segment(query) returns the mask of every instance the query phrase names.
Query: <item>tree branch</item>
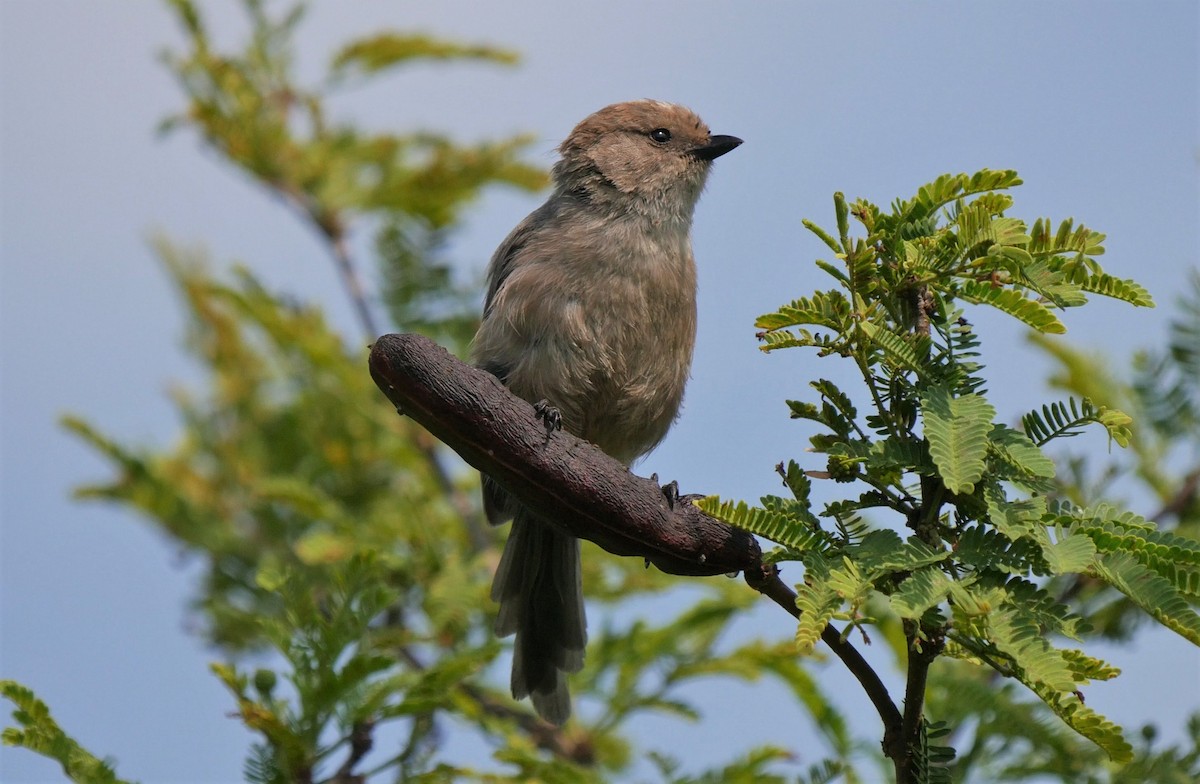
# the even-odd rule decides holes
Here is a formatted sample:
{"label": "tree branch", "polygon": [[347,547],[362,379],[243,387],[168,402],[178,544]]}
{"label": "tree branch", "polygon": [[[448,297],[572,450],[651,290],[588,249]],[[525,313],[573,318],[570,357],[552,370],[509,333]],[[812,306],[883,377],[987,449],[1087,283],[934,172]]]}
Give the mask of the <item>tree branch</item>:
{"label": "tree branch", "polygon": [[[347,245],[345,221],[339,213],[330,210],[310,195],[287,180],[260,178],[265,187],[280,198],[303,222],[307,222],[318,236],[326,243],[336,270],[367,340],[373,340],[380,334],[361,275]],[[435,445],[427,439],[417,439],[416,446],[424,457],[441,489],[467,524],[472,545],[480,549],[485,541],[483,516],[474,511],[469,500],[453,483]]]}
{"label": "tree branch", "polygon": [[353,305],[361,325],[369,338],[379,334],[362,281],[346,245],[345,237],[340,233],[327,233],[331,252],[340,278]]}
{"label": "tree branch", "polygon": [[[401,414],[408,415],[457,452],[469,464],[488,475],[551,524],[620,556],[641,556],[668,574],[699,576],[744,572],[746,583],[798,618],[794,591],[782,581],[775,566],[763,563],[760,547],[752,535],[706,515],[682,497],[672,508],[657,482],[632,475],[625,466],[590,443],[563,431],[548,432],[530,404],[514,396],[493,375],[462,363],[431,340],[420,335],[383,335],[372,348],[369,364],[373,379]],[[902,717],[877,673],[835,627],[828,625],[821,637],[858,680],[878,711],[887,734],[899,736]]]}
{"label": "tree branch", "polygon": [[920,745],[924,722],[925,695],[929,669],[944,648],[943,629],[920,625],[914,621],[906,621],[905,626],[908,654],[908,659],[903,718],[892,732],[885,732],[884,741],[885,755],[892,759],[895,767],[897,784],[909,784],[919,781],[916,751]]}
{"label": "tree branch", "polygon": [[[901,732],[902,716],[879,676],[851,643],[842,638],[842,633],[830,624],[823,629],[821,637],[859,682],[878,712],[885,727],[885,737]],[[800,611],[796,604],[796,594],[780,577],[777,569],[769,565],[762,565],[756,570],[746,570],[745,581],[753,588],[769,598],[796,618],[800,618]]]}
{"label": "tree branch", "polygon": [[1189,472],[1184,478],[1175,494],[1163,504],[1161,508],[1152,515],[1149,519],[1156,522],[1160,522],[1169,516],[1180,516],[1193,503],[1200,488],[1200,467]]}
{"label": "tree branch", "polygon": [[377,385],[397,407],[457,452],[466,462],[492,478],[549,523],[574,536],[588,540],[617,555],[642,557],[668,574],[695,576],[716,575],[761,568],[761,549],[751,534],[705,515],[684,497],[672,507],[656,482],[630,474],[626,467],[589,443],[564,431],[547,432],[531,404],[514,396],[491,374],[464,364],[423,335],[392,335],[382,336],[371,349],[370,370]]}
{"label": "tree branch", "polygon": [[348,739],[349,749],[347,758],[331,779],[327,780],[332,784],[364,784],[366,776],[354,772],[355,768],[371,750],[373,746],[373,732],[375,724],[373,719],[353,723]]}

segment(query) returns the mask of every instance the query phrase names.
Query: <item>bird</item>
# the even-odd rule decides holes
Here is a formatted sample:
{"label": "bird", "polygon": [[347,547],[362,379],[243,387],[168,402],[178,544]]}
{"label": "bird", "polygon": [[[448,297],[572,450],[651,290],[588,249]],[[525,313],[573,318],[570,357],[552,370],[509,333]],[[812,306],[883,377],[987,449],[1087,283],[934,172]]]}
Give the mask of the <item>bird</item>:
{"label": "bird", "polygon": [[[512,393],[532,403],[549,428],[559,427],[592,443],[627,466],[660,444],[678,415],[689,375],[696,332],[696,269],[691,244],[692,216],[714,160],[743,144],[736,136],[714,135],[695,113],[681,105],[655,100],[637,100],[608,105],[579,122],[559,147],[550,196],[508,235],[490,260],[482,321],[472,344],[473,362],[497,377]],[[572,713],[566,675],[582,669],[587,638],[578,540],[550,521],[539,518],[485,474],[483,478],[483,511],[492,525],[513,521],[490,593],[499,606],[494,629],[499,638],[515,634],[511,690],[515,700],[529,696],[536,713],[551,724],[562,725]]]}

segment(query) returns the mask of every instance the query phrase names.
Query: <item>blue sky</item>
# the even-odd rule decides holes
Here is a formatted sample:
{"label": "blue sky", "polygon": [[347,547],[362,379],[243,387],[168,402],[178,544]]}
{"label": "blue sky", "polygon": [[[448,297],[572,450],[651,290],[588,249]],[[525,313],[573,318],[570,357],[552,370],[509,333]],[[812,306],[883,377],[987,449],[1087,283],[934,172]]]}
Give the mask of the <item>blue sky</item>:
{"label": "blue sky", "polygon": [[[389,3],[319,2],[301,32],[301,72],[314,77],[337,42],[384,27],[410,28],[513,47],[525,56],[516,69],[424,66],[343,95],[334,106],[344,116],[379,129],[443,128],[467,141],[528,130],[537,136],[529,159],[549,166],[555,145],[581,117],[612,101],[649,96],[689,104],[718,132],[739,135],[747,144],[719,161],[698,211],[694,238],[700,271],[700,336],[684,415],[664,445],[638,468],[677,479],[684,490],[751,499],[778,488],[771,466],[803,452],[807,433],[788,420],[782,399],[802,396],[808,379],[833,372],[799,351],[768,357],[755,350],[753,317],[825,284],[811,262],[825,250],[799,226],[804,217],[829,225],[833,190],[886,203],[943,172],[1015,167],[1024,178],[1014,215],[1075,217],[1108,234],[1108,271],[1139,280],[1167,307],[1197,261],[1197,6],[1196,2],[763,3]],[[106,465],[56,426],[57,417],[72,411],[127,442],[167,445],[179,433],[167,390],[201,379],[180,349],[182,325],[176,302],[146,242],[153,232],[206,247],[218,269],[241,260],[277,288],[323,304],[348,336],[357,328],[323,251],[283,208],[185,134],[156,137],[157,122],[182,103],[156,52],[181,40],[162,4],[146,0],[75,3],[2,0],[0,15],[0,676],[24,681],[49,702],[61,723],[95,752],[116,756],[122,775],[148,782],[237,782],[248,737],[226,714],[233,705],[206,666],[213,656],[187,628],[184,607],[198,574],[171,544],[121,509],[70,501],[71,487],[106,477]],[[1089,694],[1089,704],[1130,728],[1154,717],[1174,737],[1185,714],[1200,707],[1200,654],[1168,633],[1155,632],[1103,653],[1126,673]],[[796,708],[755,685],[740,708],[701,694],[715,721],[703,726],[654,724],[701,763],[723,760],[731,737],[760,737],[802,750],[810,734]],[[1004,320],[980,315],[994,404],[1012,419],[1043,400],[1046,364]],[[1101,303],[1065,317],[1071,341],[1123,358],[1162,339],[1170,307],[1142,313],[1117,303]],[[496,188],[477,205],[451,252],[476,271],[507,232],[539,199]],[[1,749],[0,778],[7,782],[59,781],[56,767],[28,753]],[[235,2],[204,3],[219,39],[235,42],[244,26]],[[788,634],[788,619],[767,610],[742,622],[772,636]],[[864,702],[850,695],[847,710],[864,710],[863,732],[876,731]],[[754,701],[766,699],[780,711],[765,722]]]}

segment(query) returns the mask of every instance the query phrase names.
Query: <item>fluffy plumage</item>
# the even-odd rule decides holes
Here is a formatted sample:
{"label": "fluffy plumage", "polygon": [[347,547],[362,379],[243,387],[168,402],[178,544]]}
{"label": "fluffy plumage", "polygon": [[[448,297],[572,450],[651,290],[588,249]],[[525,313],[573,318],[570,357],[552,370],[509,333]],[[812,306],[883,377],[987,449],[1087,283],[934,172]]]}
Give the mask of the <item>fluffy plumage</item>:
{"label": "fluffy plumage", "polygon": [[[516,394],[532,402],[545,400],[559,410],[563,427],[628,464],[658,445],[678,414],[691,361],[696,325],[696,273],[690,242],[692,214],[713,159],[741,144],[735,137],[716,136],[687,108],[657,101],[636,101],[609,106],[584,119],[561,145],[551,198],[516,227],[496,252],[490,264],[484,318],[474,343],[475,362],[501,379]],[[502,636],[516,633],[512,689],[515,698],[529,695],[540,716],[561,725],[571,712],[565,675],[582,667],[586,636],[578,542],[548,521],[539,520],[485,476],[484,509],[493,525],[513,518],[513,526],[491,592],[500,605],[495,631]]]}

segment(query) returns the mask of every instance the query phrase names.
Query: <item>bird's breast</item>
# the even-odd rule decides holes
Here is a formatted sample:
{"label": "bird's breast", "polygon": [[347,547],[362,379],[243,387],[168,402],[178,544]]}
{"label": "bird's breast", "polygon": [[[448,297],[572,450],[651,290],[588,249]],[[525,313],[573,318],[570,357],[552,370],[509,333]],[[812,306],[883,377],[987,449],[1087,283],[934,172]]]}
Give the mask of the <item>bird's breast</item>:
{"label": "bird's breast", "polygon": [[695,270],[686,234],[668,243],[648,234],[616,230],[588,235],[580,241],[560,245],[557,253],[537,253],[510,275],[498,296],[506,299],[491,315],[507,317],[507,352],[515,358],[507,381],[514,392],[530,400],[547,399],[562,411],[566,428],[598,445],[610,454],[628,463],[660,442],[678,413],[690,367],[696,327]]}

